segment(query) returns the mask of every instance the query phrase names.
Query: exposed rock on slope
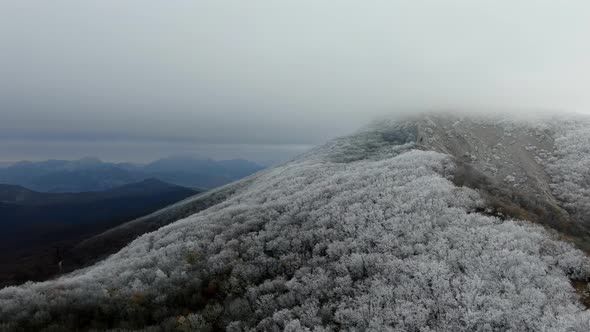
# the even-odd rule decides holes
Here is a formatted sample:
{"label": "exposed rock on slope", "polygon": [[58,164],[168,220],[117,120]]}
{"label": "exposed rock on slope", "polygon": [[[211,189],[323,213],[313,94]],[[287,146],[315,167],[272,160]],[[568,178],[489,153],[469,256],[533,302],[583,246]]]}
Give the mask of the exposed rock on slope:
{"label": "exposed rock on slope", "polygon": [[540,129],[537,124],[512,122],[504,120],[479,118],[436,117],[432,116],[419,123],[419,146],[424,149],[442,152],[456,157],[459,162],[470,165],[491,179],[505,187],[524,192],[532,196],[553,201],[548,185],[550,180],[539,161],[538,153],[553,153],[554,138],[548,129]]}
{"label": "exposed rock on slope", "polygon": [[578,246],[586,251],[590,251],[590,158],[590,123],[587,117],[577,116],[516,120],[505,117],[484,117],[441,115],[432,115],[413,119],[409,122],[415,127],[417,148],[441,152],[455,157],[459,169],[454,180],[456,184],[478,189],[487,200],[488,210],[501,216],[524,219],[547,225],[573,238]]}
{"label": "exposed rock on slope", "polygon": [[[143,328],[154,330],[303,331],[589,331],[590,313],[581,305],[569,279],[584,280],[590,278],[590,262],[585,254],[541,227],[524,221],[503,220],[485,213],[485,192],[455,185],[460,174],[466,184],[474,176],[465,169],[485,175],[484,179],[514,188],[529,186],[544,196],[542,182],[522,183],[521,174],[543,176],[542,168],[532,167],[516,174],[499,166],[516,162],[514,158],[505,164],[492,156],[508,156],[510,150],[486,147],[468,137],[443,139],[444,127],[426,118],[404,122],[381,123],[349,137],[337,139],[297,159],[261,173],[217,204],[138,238],[116,254],[90,268],[53,281],[0,290],[0,321],[5,329],[76,329]],[[487,176],[483,166],[496,167]]]}

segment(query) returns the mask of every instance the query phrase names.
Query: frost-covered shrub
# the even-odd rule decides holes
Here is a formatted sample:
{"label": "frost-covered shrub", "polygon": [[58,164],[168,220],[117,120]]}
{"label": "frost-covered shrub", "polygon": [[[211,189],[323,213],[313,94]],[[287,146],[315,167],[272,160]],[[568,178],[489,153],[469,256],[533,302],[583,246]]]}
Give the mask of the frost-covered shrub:
{"label": "frost-covered shrub", "polygon": [[[505,221],[476,213],[484,204],[476,190],[455,187],[450,180],[456,167],[447,155],[410,149],[412,142],[378,139],[378,147],[367,152],[360,158],[342,159],[349,151],[356,156],[379,135],[360,134],[319,149],[299,159],[267,171],[246,187],[223,202],[137,239],[118,253],[93,267],[56,280],[0,290],[0,321],[33,331],[54,323],[66,330],[81,328],[115,328],[128,329],[165,324],[176,329],[225,329],[231,331],[385,331],[589,331],[590,314],[582,308],[568,278],[590,278],[590,265],[586,256],[568,244],[555,240],[540,227],[523,222]],[[369,144],[361,137],[371,137]]]}

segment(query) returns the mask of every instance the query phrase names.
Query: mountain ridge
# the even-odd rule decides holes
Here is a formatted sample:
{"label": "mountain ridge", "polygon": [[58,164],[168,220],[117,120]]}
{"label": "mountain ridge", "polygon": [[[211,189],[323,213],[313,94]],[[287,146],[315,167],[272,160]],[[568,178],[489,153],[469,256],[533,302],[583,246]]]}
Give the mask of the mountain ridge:
{"label": "mountain ridge", "polygon": [[[335,139],[297,158],[201,196],[193,197],[152,215],[147,223],[162,221],[158,229],[140,236],[116,253],[90,267],[51,281],[0,290],[0,320],[8,328],[35,328],[51,324],[66,329],[109,329],[126,328],[245,331],[250,330],[324,331],[343,330],[452,331],[589,331],[590,313],[582,304],[572,284],[590,281],[590,259],[557,232],[559,224],[531,223],[521,211],[545,215],[541,210],[555,204],[566,213],[568,225],[583,227],[590,161],[588,120],[571,122],[566,119],[524,123],[515,120],[439,119],[426,118],[382,121],[349,136]],[[509,211],[510,206],[492,205],[493,199],[505,196],[521,210]],[[540,210],[515,196],[527,188]],[[74,323],[66,318],[74,312],[78,318]],[[503,130],[486,128],[488,121]]]}

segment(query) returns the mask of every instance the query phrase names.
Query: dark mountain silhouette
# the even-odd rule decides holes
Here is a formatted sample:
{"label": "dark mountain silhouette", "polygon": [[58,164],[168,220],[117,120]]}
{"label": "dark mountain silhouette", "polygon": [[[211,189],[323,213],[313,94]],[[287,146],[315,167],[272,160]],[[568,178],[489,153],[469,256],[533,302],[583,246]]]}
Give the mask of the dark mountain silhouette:
{"label": "dark mountain silhouette", "polygon": [[69,253],[68,249],[83,239],[94,235],[125,222],[147,214],[198,193],[198,191],[166,183],[156,179],[147,179],[140,182],[126,185],[112,189],[98,192],[68,193],[40,193],[20,186],[10,185],[0,185],[0,285],[13,283],[30,279],[39,280],[47,277],[56,272],[54,259],[55,251],[54,247],[61,248],[60,256],[66,257]]}

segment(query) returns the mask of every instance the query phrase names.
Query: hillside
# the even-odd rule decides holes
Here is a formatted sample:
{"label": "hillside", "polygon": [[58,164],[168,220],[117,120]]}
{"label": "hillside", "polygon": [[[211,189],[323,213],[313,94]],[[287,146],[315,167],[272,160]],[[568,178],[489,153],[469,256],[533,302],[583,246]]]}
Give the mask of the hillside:
{"label": "hillside", "polygon": [[150,214],[131,221],[127,222],[84,240],[79,243],[70,250],[70,255],[66,261],[66,267],[70,261],[74,266],[86,266],[90,263],[95,262],[117,252],[139,236],[156,230],[163,226],[167,225],[181,219],[197,213],[223,201],[233,194],[246,184],[252,181],[255,175],[249,178],[193,196],[182,201]]}
{"label": "hillside", "polygon": [[[256,174],[238,182],[182,202],[133,223],[154,231],[144,234],[113,255],[88,268],[51,281],[0,289],[0,322],[5,330],[50,328],[54,330],[121,329],[171,330],[286,331],[590,331],[590,315],[573,286],[590,280],[590,261],[585,253],[563,239],[570,239],[583,250],[588,224],[590,177],[590,120],[582,117],[526,120],[432,115],[401,120],[380,121],[348,137],[338,138],[291,161]],[[114,231],[123,232],[134,224],[117,227]]]}
{"label": "hillside", "polygon": [[[130,184],[106,191],[79,193],[40,193],[22,187],[10,185],[0,185],[0,285],[27,280],[41,280],[57,272],[55,258],[57,247],[64,261],[64,268],[69,269],[81,266],[83,261],[74,261],[69,258],[72,254],[70,248],[81,240],[138,217],[198,193],[194,190],[165,183],[158,180],[149,179],[138,183]],[[95,250],[93,254],[104,254]]]}

